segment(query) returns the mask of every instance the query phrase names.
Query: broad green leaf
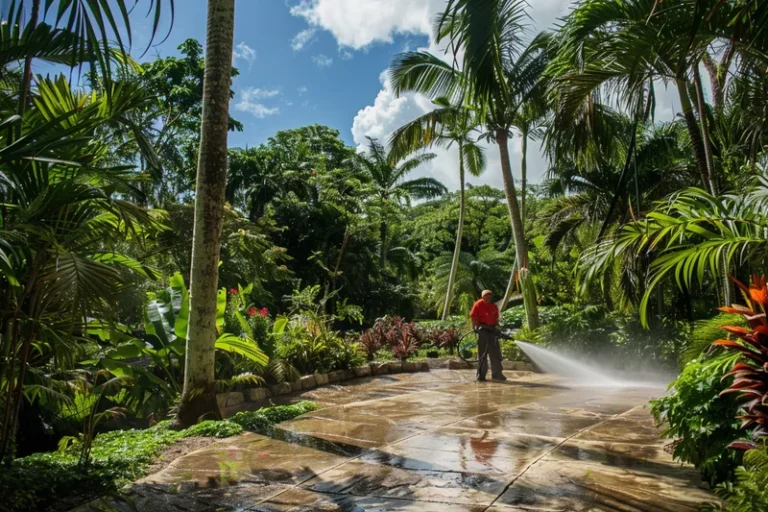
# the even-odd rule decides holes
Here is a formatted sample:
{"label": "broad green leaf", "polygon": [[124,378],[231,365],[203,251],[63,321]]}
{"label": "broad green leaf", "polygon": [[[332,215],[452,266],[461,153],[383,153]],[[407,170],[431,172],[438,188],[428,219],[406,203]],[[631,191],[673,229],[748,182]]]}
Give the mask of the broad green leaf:
{"label": "broad green leaf", "polygon": [[118,360],[136,358],[140,357],[142,354],[142,350],[136,345],[132,343],[127,343],[114,348],[106,352],[107,357],[113,359]]}
{"label": "broad green leaf", "polygon": [[215,348],[219,350],[240,355],[259,365],[266,366],[269,361],[268,356],[260,349],[255,341],[244,337],[240,337],[227,333],[220,335],[216,341]]}
{"label": "broad green leaf", "polygon": [[246,319],[245,319],[241,313],[236,311],[235,314],[236,317],[244,334],[249,338],[253,339],[254,337],[252,329],[250,325]]}
{"label": "broad green leaf", "polygon": [[[148,302],[145,308],[145,328],[147,333],[156,335],[164,345],[168,345],[171,341],[170,328],[166,315],[169,310],[168,306],[158,299],[155,299]],[[150,330],[149,325],[153,328]]]}
{"label": "broad green leaf", "polygon": [[175,317],[174,328],[174,332],[177,338],[181,338],[186,339],[188,327],[189,309],[189,295],[182,276],[177,272],[172,276],[170,280],[171,298]]}
{"label": "broad green leaf", "polygon": [[223,288],[218,291],[217,296],[217,303],[216,324],[217,330],[220,334],[223,330],[225,322],[225,315],[227,300],[227,290]]}
{"label": "broad green leaf", "polygon": [[132,367],[126,363],[106,358],[101,360],[101,365],[111,373],[117,377],[133,377],[134,373]]}
{"label": "broad green leaf", "polygon": [[279,335],[283,334],[288,322],[288,318],[284,316],[280,316],[275,319],[272,330],[272,335]]}

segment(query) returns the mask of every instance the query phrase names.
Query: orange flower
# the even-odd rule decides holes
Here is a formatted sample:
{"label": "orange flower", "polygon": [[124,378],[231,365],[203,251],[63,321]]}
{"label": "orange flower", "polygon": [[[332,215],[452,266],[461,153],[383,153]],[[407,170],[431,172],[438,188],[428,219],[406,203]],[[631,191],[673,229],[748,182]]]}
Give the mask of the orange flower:
{"label": "orange flower", "polygon": [[749,290],[749,295],[752,300],[760,304],[764,311],[768,301],[768,288],[766,285],[766,276],[764,275],[759,278],[754,274]]}

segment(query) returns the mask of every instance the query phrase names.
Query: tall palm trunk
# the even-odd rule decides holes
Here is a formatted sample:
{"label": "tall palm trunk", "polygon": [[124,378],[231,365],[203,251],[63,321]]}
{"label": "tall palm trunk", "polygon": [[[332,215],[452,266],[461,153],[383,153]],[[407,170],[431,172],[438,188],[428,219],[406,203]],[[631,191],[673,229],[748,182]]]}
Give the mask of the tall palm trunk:
{"label": "tall palm trunk", "polygon": [[235,0],[208,0],[207,32],[201,137],[196,184],[195,216],[191,265],[190,298],[190,314],[187,341],[184,386],[177,418],[177,426],[185,426],[196,423],[201,417],[222,417],[217,402],[214,376],[218,274],[223,211],[226,185],[229,101],[234,34],[234,18]]}
{"label": "tall palm trunk", "polygon": [[332,291],[336,291],[337,282],[341,267],[342,261],[344,256],[351,237],[350,228],[348,224],[344,231],[343,241],[337,259],[332,277]]}
{"label": "tall palm trunk", "polygon": [[526,219],[526,205],[527,183],[527,160],[528,138],[528,126],[524,126],[521,131],[522,137],[522,146],[521,175],[521,209],[523,221]]}
{"label": "tall palm trunk", "polygon": [[678,78],[676,83],[686,126],[692,143],[697,169],[701,177],[703,186],[709,187],[709,178],[707,170],[706,156],[699,126],[695,117],[688,89],[688,80],[684,78]]}
{"label": "tall palm trunk", "polygon": [[459,258],[461,252],[463,228],[465,209],[465,183],[464,150],[463,145],[460,141],[458,145],[459,151],[459,166],[460,182],[460,199],[458,225],[454,252],[452,260],[445,300],[442,313],[442,320],[446,320],[449,313],[453,297],[453,289],[458,266]]}
{"label": "tall palm trunk", "polygon": [[380,237],[381,241],[380,252],[380,263],[383,268],[386,264],[387,248],[386,248],[388,229],[388,224],[382,220],[380,224]]}
{"label": "tall palm trunk", "polygon": [[[526,326],[531,329],[538,328],[538,312],[536,300],[536,293],[531,276],[527,268],[527,247],[521,213],[518,202],[512,174],[508,145],[508,135],[506,130],[496,130],[496,141],[499,147],[504,187],[507,200],[516,252],[516,266],[519,271],[520,280],[526,315]],[[505,309],[509,299],[507,295],[510,291],[509,285],[500,309]]]}
{"label": "tall palm trunk", "polygon": [[[704,148],[707,168],[708,184],[710,193],[714,195],[718,192],[714,176],[714,166],[706,105],[704,99],[702,83],[700,74],[697,63],[693,66],[694,82],[696,93],[700,127]],[[731,305],[731,285],[729,277],[728,258],[724,253],[721,258],[722,264],[721,278],[723,279],[723,304]]]}
{"label": "tall palm trunk", "polygon": [[699,113],[699,122],[705,158],[709,191],[713,195],[717,193],[714,176],[714,168],[708,122],[707,112],[703,94],[703,90],[698,64],[696,64],[693,69],[694,77],[694,82],[697,99],[697,109]]}

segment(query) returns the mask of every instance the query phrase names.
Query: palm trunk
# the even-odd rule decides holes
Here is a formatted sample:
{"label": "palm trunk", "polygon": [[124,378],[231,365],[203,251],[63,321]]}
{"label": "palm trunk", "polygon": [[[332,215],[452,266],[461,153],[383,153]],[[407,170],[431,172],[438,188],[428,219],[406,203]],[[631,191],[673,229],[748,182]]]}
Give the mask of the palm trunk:
{"label": "palm trunk", "polygon": [[[526,314],[526,324],[529,329],[534,329],[538,327],[538,313],[536,299],[536,294],[532,279],[527,268],[527,247],[522,219],[513,179],[508,148],[508,133],[504,130],[497,130],[495,134],[500,153],[504,189],[506,194],[516,253],[516,266],[519,270],[520,280]],[[507,296],[508,291],[501,306],[502,311],[506,306],[509,300]]]}
{"label": "palm trunk", "polygon": [[336,287],[337,280],[340,270],[342,261],[351,236],[349,226],[347,226],[344,235],[343,240],[338,257],[336,263],[332,278],[332,290],[335,291]]}
{"label": "palm trunk", "polygon": [[697,169],[701,177],[703,187],[709,187],[709,181],[707,171],[707,162],[703,143],[700,130],[694,114],[688,91],[688,81],[685,79],[677,79],[676,82],[684,118],[689,135],[693,146]]}
{"label": "palm trunk", "polygon": [[441,318],[445,321],[449,313],[453,297],[453,289],[458,266],[459,258],[461,252],[463,228],[465,209],[465,182],[464,155],[463,144],[459,142],[459,154],[460,192],[459,215],[455,247],[450,270],[447,290]]}
{"label": "palm trunk", "polygon": [[707,173],[708,185],[710,193],[714,195],[717,192],[714,179],[714,167],[712,154],[707,112],[703,94],[702,83],[697,63],[693,68],[695,89],[697,98],[697,109],[699,113],[699,119],[700,131],[702,138],[702,142],[704,150]]}
{"label": "palm trunk", "polygon": [[[697,98],[697,102],[701,134],[705,153],[709,191],[713,195],[717,195],[717,189],[714,176],[714,165],[711,148],[711,140],[708,123],[708,116],[703,94],[703,89],[698,64],[693,65],[694,81]],[[723,266],[721,278],[723,279],[723,297],[725,305],[731,305],[731,284],[728,275],[728,257],[723,253],[721,260]]]}
{"label": "palm trunk", "polygon": [[380,263],[383,268],[386,264],[386,245],[388,229],[388,225],[385,221],[381,221],[380,226],[380,237],[381,241],[380,252]]}
{"label": "palm trunk", "polygon": [[221,418],[221,414],[216,398],[216,389],[214,376],[218,274],[223,211],[226,184],[228,124],[234,30],[235,0],[208,0],[207,34],[201,136],[196,186],[195,216],[191,265],[190,300],[190,314],[187,341],[184,386],[177,416],[177,426],[188,426],[205,417]]}
{"label": "palm trunk", "polygon": [[521,173],[521,209],[523,221],[526,219],[526,204],[527,182],[527,157],[528,135],[528,128],[526,125],[522,130],[522,150]]}

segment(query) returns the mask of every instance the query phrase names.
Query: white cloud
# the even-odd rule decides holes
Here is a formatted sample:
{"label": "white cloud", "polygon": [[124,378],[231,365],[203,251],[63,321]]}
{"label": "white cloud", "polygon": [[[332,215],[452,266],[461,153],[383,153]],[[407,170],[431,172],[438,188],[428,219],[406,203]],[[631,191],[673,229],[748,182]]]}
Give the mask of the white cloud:
{"label": "white cloud", "polygon": [[241,60],[245,61],[249,63],[249,69],[257,57],[257,52],[252,48],[248,46],[245,42],[240,42],[242,43],[237,44],[233,51],[233,56],[234,60]]}
{"label": "white cloud", "polygon": [[376,42],[391,42],[394,34],[402,33],[415,34],[429,34],[432,22],[432,14],[445,5],[445,0],[424,0],[417,2],[410,0],[302,0],[299,4],[291,8],[291,14],[305,18],[312,27],[318,27],[330,31],[338,41],[339,45],[359,49]]}
{"label": "white cloud", "polygon": [[270,89],[252,88],[248,88],[249,93],[253,99],[261,99],[272,98],[280,94],[280,91],[277,89]]}
{"label": "white cloud", "polygon": [[308,89],[306,86],[301,86],[297,88],[297,91],[300,96],[301,96],[307,93]]}
{"label": "white cloud", "polygon": [[276,107],[270,107],[259,101],[265,99],[273,98],[279,94],[279,90],[271,90],[249,87],[242,90],[240,94],[240,98],[235,107],[236,110],[249,113],[260,119],[273,115],[279,114],[280,110]]}
{"label": "white cloud", "polygon": [[[335,37],[339,45],[359,50],[375,43],[391,43],[396,34],[431,35],[434,20],[445,7],[446,0],[302,0],[291,8],[291,13],[306,20],[311,27],[327,30]],[[530,4],[536,6],[530,11],[539,29],[547,28],[566,11],[572,0],[537,0]]]}
{"label": "white cloud", "polygon": [[[445,0],[424,0],[417,5],[410,0],[306,0],[291,12],[304,18],[312,25],[331,31],[340,45],[360,49],[376,42],[391,42],[394,34],[412,34],[430,36],[433,22],[445,5]],[[394,131],[403,124],[434,108],[430,101],[420,95],[408,94],[397,98],[382,73],[382,87],[372,104],[360,110],[353,122],[352,135],[360,150],[365,144],[367,135],[386,142]],[[432,176],[454,190],[459,187],[457,153],[455,147],[450,149],[435,149],[436,158],[415,171],[413,176]],[[530,11],[533,26],[530,33],[549,27],[568,10],[571,0],[537,0]],[[468,181],[475,185],[486,184],[502,187],[499,152],[496,144],[481,142],[486,151],[487,170],[480,178],[468,177]],[[530,141],[528,159],[529,182],[538,182],[546,174],[547,164],[538,144]],[[509,143],[513,174],[519,178],[521,154],[521,139],[516,135]],[[430,37],[428,50],[434,54],[446,58]]]}
{"label": "white cloud", "polygon": [[308,28],[297,33],[292,40],[291,46],[294,51],[299,51],[312,44],[315,42],[315,37],[317,30],[316,28]]}
{"label": "white cloud", "polygon": [[341,59],[344,60],[351,60],[353,57],[353,53],[345,49],[341,48],[339,48],[339,54]]}
{"label": "white cloud", "polygon": [[333,58],[329,57],[324,54],[319,54],[312,57],[312,60],[316,63],[318,67],[322,68],[331,66],[333,63]]}

